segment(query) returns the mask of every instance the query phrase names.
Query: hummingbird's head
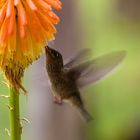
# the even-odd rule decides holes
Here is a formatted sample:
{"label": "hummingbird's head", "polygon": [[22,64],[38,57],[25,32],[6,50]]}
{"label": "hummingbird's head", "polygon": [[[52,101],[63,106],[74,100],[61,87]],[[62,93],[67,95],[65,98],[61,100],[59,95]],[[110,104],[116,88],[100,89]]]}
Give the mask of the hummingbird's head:
{"label": "hummingbird's head", "polygon": [[48,46],[45,46],[46,59],[46,63],[49,64],[53,64],[57,66],[59,65],[59,66],[63,67],[63,59],[61,54],[57,51],[53,49]]}

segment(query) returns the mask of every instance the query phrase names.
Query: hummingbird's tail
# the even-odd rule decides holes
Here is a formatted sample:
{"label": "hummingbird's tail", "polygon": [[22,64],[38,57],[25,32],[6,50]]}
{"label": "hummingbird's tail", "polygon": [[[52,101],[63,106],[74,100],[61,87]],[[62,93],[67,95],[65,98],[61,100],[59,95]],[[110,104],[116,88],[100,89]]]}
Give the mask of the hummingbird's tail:
{"label": "hummingbird's tail", "polygon": [[72,105],[77,109],[81,116],[86,122],[91,122],[89,121],[93,120],[92,116],[90,115],[84,107],[82,100],[80,96],[80,93],[77,93],[76,91],[75,96],[71,96],[69,100],[70,100]]}
{"label": "hummingbird's tail", "polygon": [[80,114],[85,121],[88,122],[92,121],[93,119],[93,117],[87,112],[88,111],[83,108],[78,108],[78,110],[80,113]]}

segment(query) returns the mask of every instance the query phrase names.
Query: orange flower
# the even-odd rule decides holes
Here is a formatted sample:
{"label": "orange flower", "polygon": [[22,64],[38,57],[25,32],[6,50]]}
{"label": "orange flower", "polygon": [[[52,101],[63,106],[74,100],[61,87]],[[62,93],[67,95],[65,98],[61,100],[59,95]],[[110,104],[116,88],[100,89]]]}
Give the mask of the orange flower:
{"label": "orange flower", "polygon": [[59,20],[58,16],[52,11],[52,8],[59,10],[61,9],[61,2],[58,0],[0,0],[0,66],[10,84],[11,84],[18,87],[16,88],[21,88],[21,78],[23,75],[25,68],[35,60],[39,57],[42,52],[42,46],[48,42],[54,39],[54,35],[56,32],[56,28],[55,30],[54,24],[58,24]]}

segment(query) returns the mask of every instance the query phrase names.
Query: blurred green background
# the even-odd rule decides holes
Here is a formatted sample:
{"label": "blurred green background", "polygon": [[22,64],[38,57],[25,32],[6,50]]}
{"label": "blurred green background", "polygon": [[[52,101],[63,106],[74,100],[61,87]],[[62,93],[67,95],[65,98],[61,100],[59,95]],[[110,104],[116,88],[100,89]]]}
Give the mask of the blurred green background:
{"label": "blurred green background", "polygon": [[140,2],[133,0],[90,0],[88,1],[80,1],[79,7],[82,5],[82,18],[87,30],[85,34],[85,45],[92,48],[95,55],[101,54],[107,52],[117,50],[127,50],[127,55],[125,59],[119,69],[112,75],[103,81],[100,82],[93,87],[93,86],[89,89],[88,98],[93,99],[88,106],[92,107],[92,109],[94,105],[93,115],[95,115],[95,118],[98,118],[94,128],[92,124],[89,130],[89,139],[93,140],[96,134],[96,139],[102,140],[106,139],[111,140],[119,140],[132,139],[129,137],[133,137],[135,131],[140,131],[135,129],[140,128],[140,84],[140,65],[139,61],[140,57],[140,21],[140,12],[137,10],[140,9]]}
{"label": "blurred green background", "polygon": [[[101,140],[127,140],[134,135],[136,128],[140,127],[140,108],[139,110],[140,102],[140,65],[139,61],[140,57],[140,12],[136,10],[137,6],[135,5],[139,5],[140,10],[140,3],[135,0],[81,0],[81,1],[77,1],[79,6],[79,12],[81,16],[82,21],[82,25],[84,29],[84,42],[83,46],[91,47],[95,56],[112,51],[119,50],[127,50],[127,55],[125,59],[118,70],[106,79],[100,82],[94,86],[91,85],[86,95],[84,95],[87,100],[89,100],[88,104],[90,112],[97,120],[89,125],[88,134],[89,140],[94,140],[92,139]],[[9,128],[8,115],[7,99],[0,98],[0,138],[3,140],[8,140],[8,136],[4,130],[5,128]],[[25,107],[26,101],[25,97],[21,96],[21,107],[22,109],[21,116],[24,116],[26,111]],[[8,94],[8,90],[7,90],[5,85],[1,81],[0,88],[0,93]]]}

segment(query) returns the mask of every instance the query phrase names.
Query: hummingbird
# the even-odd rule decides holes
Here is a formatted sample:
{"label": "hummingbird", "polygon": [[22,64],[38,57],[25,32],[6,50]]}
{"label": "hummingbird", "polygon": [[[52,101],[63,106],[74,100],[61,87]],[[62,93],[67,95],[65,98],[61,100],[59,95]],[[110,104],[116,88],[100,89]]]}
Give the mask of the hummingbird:
{"label": "hummingbird", "polygon": [[76,108],[86,122],[93,120],[93,118],[88,112],[85,108],[82,97],[81,97],[80,93],[80,89],[85,86],[91,84],[89,83],[94,83],[101,79],[117,66],[123,59],[125,56],[126,52],[124,51],[118,51],[114,52],[92,59],[85,61],[84,59],[88,57],[91,50],[89,49],[84,49],[80,51],[77,55],[72,58],[65,64],[64,64],[62,54],[54,49],[53,49],[48,46],[45,46],[46,62],[46,66],[47,72],[49,79],[50,84],[52,93],[54,98],[54,102],[58,104],[62,104],[63,100],[65,101],[69,101],[70,104]]}

